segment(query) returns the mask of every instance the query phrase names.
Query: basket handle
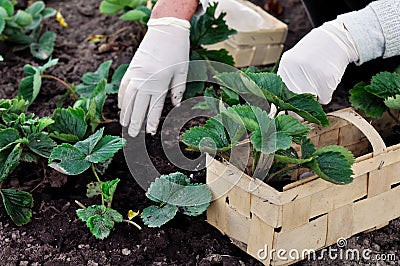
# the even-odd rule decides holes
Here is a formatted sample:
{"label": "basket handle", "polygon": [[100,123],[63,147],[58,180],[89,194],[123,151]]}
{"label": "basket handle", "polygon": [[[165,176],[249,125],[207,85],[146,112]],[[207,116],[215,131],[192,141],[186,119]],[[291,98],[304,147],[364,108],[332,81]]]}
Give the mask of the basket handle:
{"label": "basket handle", "polygon": [[369,123],[361,116],[355,112],[353,108],[347,108],[347,109],[335,111],[328,114],[328,116],[338,117],[347,121],[351,123],[363,133],[371,144],[373,149],[373,155],[374,157],[380,154],[387,153],[387,148],[383,140],[380,135],[373,126]]}

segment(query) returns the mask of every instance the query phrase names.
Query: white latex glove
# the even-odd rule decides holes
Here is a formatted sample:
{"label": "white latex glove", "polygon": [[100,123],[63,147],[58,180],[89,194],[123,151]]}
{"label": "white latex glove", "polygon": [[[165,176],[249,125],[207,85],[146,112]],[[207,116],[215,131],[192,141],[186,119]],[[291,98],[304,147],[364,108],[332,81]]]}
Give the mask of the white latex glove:
{"label": "white latex glove", "polygon": [[171,89],[171,101],[174,106],[180,103],[185,90],[188,67],[190,42],[189,38],[190,28],[190,23],[185,20],[169,17],[155,19],[150,19],[148,23],[148,30],[144,38],[134,56],[127,71],[122,79],[118,96],[118,107],[121,108],[120,121],[121,125],[128,128],[128,134],[133,137],[137,136],[141,129],[144,120],[147,113],[147,119],[146,132],[153,135],[156,133],[166,96],[169,89]]}
{"label": "white latex glove", "polygon": [[278,75],[280,75],[287,86],[290,90],[296,93],[310,93],[316,95],[321,104],[326,104],[330,102],[334,91],[341,80],[346,68],[349,63],[358,61],[359,57],[352,38],[342,23],[336,20],[334,20],[324,24],[318,28],[314,29],[298,42],[294,47],[283,54],[278,70]]}

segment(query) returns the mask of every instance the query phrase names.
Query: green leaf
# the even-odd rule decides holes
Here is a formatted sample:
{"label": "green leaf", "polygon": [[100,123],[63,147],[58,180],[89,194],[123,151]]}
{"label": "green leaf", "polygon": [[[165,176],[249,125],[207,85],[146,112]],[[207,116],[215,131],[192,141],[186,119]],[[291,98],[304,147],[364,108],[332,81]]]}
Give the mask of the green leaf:
{"label": "green leaf", "polygon": [[43,16],[39,14],[40,15],[35,16],[33,19],[32,23],[25,27],[25,30],[37,30],[40,26],[41,22],[42,24]]}
{"label": "green leaf", "polygon": [[196,150],[200,150],[205,152],[222,151],[230,150],[234,143],[231,143],[223,125],[221,122],[214,118],[210,118],[203,127],[199,126],[193,127],[186,131],[181,137],[182,142],[186,145],[192,149]]}
{"label": "green leaf", "polygon": [[127,70],[129,66],[129,64],[122,64],[116,69],[111,79],[111,83],[110,83],[106,85],[106,89],[108,94],[113,94],[118,93],[120,84],[123,77]]}
{"label": "green leaf", "polygon": [[0,153],[0,182],[3,182],[14,169],[19,165],[20,161],[19,161],[22,151],[21,144],[16,144],[14,148],[13,148],[9,154],[4,151]]}
{"label": "green leaf", "polygon": [[264,111],[259,108],[253,108],[254,111],[258,120],[260,128],[253,132],[250,140],[256,150],[261,152],[265,154],[272,154],[278,150],[285,150],[289,148],[292,143],[292,137],[288,133],[284,132],[277,131],[276,123],[273,119],[269,118],[268,114]]}
{"label": "green leaf", "polygon": [[36,155],[29,152],[23,151],[20,158],[21,161],[31,163],[37,163],[38,161],[38,156],[36,156]]}
{"label": "green leaf", "polygon": [[8,15],[8,16],[12,16],[14,13],[14,7],[11,1],[7,0],[0,0],[0,6],[4,8],[6,11]]}
{"label": "green leaf", "polygon": [[[1,13],[0,14],[0,36],[5,27],[5,21],[3,17],[2,18]],[[3,57],[2,56],[0,61],[3,61]],[[0,11],[1,12],[1,8]]]}
{"label": "green leaf", "polygon": [[182,207],[182,213],[189,216],[198,216],[205,212],[209,206],[211,204],[207,203],[206,204],[198,205],[199,206]]}
{"label": "green leaf", "polygon": [[103,114],[102,116],[105,101],[107,97],[106,90],[106,79],[103,79],[96,87],[89,101],[89,109],[87,112],[87,118],[91,127],[91,130],[94,131],[97,127],[103,120]]}
{"label": "green leaf", "polygon": [[86,139],[82,141],[77,142],[74,146],[76,148],[83,154],[86,155],[92,154],[93,151],[98,143],[99,143],[103,136],[104,128],[102,128],[98,130],[93,134]]}
{"label": "green leaf", "polygon": [[33,17],[39,15],[45,8],[45,3],[42,1],[36,1],[28,7],[25,11],[32,15]]}
{"label": "green leaf", "polygon": [[352,165],[355,161],[354,155],[346,148],[342,146],[334,145],[329,145],[331,146],[326,146],[321,148],[317,150],[313,153],[313,156],[318,156],[325,153],[332,152],[339,153],[345,157],[350,165]]}
{"label": "green leaf", "polygon": [[306,138],[308,139],[303,139],[301,142],[301,150],[302,158],[308,158],[312,157],[315,151],[315,147],[314,144],[312,144],[310,139]]}
{"label": "green leaf", "polygon": [[131,10],[120,16],[121,21],[122,20],[127,21],[135,21],[144,19],[147,15],[145,12],[138,10]]}
{"label": "green leaf", "polygon": [[[238,71],[234,72],[229,72],[221,73],[215,76],[215,79],[219,82],[217,83],[225,87],[239,95],[243,97],[243,95],[250,94],[251,92],[249,88],[246,86],[248,85],[243,82],[242,75],[245,75],[240,72],[241,71]],[[262,91],[253,81],[253,85],[257,86],[258,92],[256,95],[262,95]]]}
{"label": "green leaf", "polygon": [[161,202],[169,205],[173,205],[179,207],[187,207],[203,205],[203,204],[210,203],[211,199],[211,192],[207,185],[203,184],[196,184],[182,185],[173,181],[166,176],[162,176],[153,182],[152,182],[146,194],[146,196],[153,200],[156,200],[156,202]]}
{"label": "green leaf", "polygon": [[92,198],[98,195],[101,195],[102,193],[101,189],[98,182],[90,182],[92,183],[87,184],[87,191],[86,195],[88,198]]}
{"label": "green leaf", "polygon": [[36,123],[35,122],[36,126],[36,132],[40,132],[44,130],[45,128],[54,123],[54,120],[52,118],[48,117],[43,117],[39,119],[38,119]]}
{"label": "green leaf", "polygon": [[217,18],[215,15],[215,13],[218,3],[215,3],[208,6],[206,10],[206,13],[201,16],[193,16],[190,22],[191,23],[190,34],[190,40],[192,46],[198,46],[210,44],[214,44],[225,40],[231,35],[236,33],[236,31],[228,28],[224,19],[227,13],[221,12]]}
{"label": "green leaf", "polygon": [[384,102],[386,106],[392,109],[398,109],[396,110],[400,109],[400,94],[398,94],[393,97],[388,97]]}
{"label": "green leaf", "polygon": [[[85,120],[85,111],[81,108],[75,108],[69,107],[68,109],[64,109],[58,108],[53,112],[53,118],[55,123],[49,126],[49,130],[56,133],[55,137],[75,136],[74,140],[81,140],[85,135],[88,127]],[[67,141],[65,138],[61,140]]]}
{"label": "green leaf", "polygon": [[29,102],[30,105],[34,100],[35,100],[38,95],[39,94],[42,82],[40,72],[36,71],[34,75],[32,76],[28,76],[22,79],[18,89],[18,96],[22,97],[25,100]]}
{"label": "green leaf", "polygon": [[275,126],[271,125],[274,123],[267,124],[269,125],[264,125],[264,130],[260,129],[256,130],[252,135],[250,139],[253,145],[255,150],[259,151],[265,154],[272,154],[278,150],[285,150],[289,148],[292,143],[292,137],[284,133],[275,131]]}
{"label": "green leaf", "polygon": [[329,121],[321,105],[317,101],[315,96],[311,94],[299,94],[287,99],[287,103],[295,108],[292,108],[288,105],[287,110],[296,112],[298,114],[308,121],[318,124],[323,125],[329,125]]}
{"label": "green leaf", "polygon": [[56,15],[57,11],[55,9],[51,8],[45,8],[41,13],[41,14],[43,17],[44,18],[48,18]]}
{"label": "green leaf", "polygon": [[13,23],[14,22],[22,27],[23,27],[27,26],[33,22],[33,20],[32,16],[28,13],[22,10],[18,10],[16,14],[13,19]]}
{"label": "green leaf", "polygon": [[41,132],[39,133],[32,134],[28,137],[29,141],[28,148],[33,152],[38,155],[47,158],[49,158],[53,150],[57,145],[53,140],[49,138],[48,134]]}
{"label": "green leaf", "polygon": [[111,181],[107,181],[103,182],[102,183],[101,189],[104,197],[104,199],[107,203],[111,203],[113,199],[117,186],[120,181],[121,180],[117,178],[117,179]]}
{"label": "green leaf", "polygon": [[371,84],[365,88],[368,92],[373,94],[377,96],[377,97],[384,98],[392,97],[398,94],[400,94],[400,74],[396,73],[384,72],[380,72],[372,77],[371,82]]}
{"label": "green leaf", "polygon": [[113,15],[116,14],[122,10],[124,6],[116,4],[111,3],[107,1],[102,1],[100,5],[100,12],[103,14],[109,15]]}
{"label": "green leaf", "polygon": [[337,184],[347,184],[352,182],[353,178],[352,179],[353,172],[350,164],[348,160],[342,153],[338,152],[329,152],[319,152],[315,159],[311,162],[307,164],[308,167],[315,171],[316,174],[321,178],[327,181]]}
{"label": "green leaf", "polygon": [[354,108],[359,109],[365,112],[368,117],[376,118],[380,118],[387,109],[383,101],[383,99],[367,91],[366,88],[368,85],[362,82],[357,84],[349,91],[350,95],[349,99],[351,103]]}
{"label": "green leaf", "polygon": [[30,50],[33,56],[39,59],[44,60],[50,57],[53,51],[55,43],[56,38],[56,34],[52,32],[48,31],[43,34],[40,38],[38,42],[39,43],[31,43],[30,46]]}
{"label": "green leaf", "polygon": [[220,62],[229,65],[234,66],[235,63],[233,58],[226,49],[213,50],[209,50],[201,48],[201,49],[192,50],[191,53],[196,53],[197,60],[206,60]]}
{"label": "green leaf", "polygon": [[92,98],[95,93],[96,87],[98,87],[99,83],[102,83],[105,78],[105,83],[107,83],[108,76],[109,74],[109,70],[112,63],[112,62],[113,61],[109,60],[102,63],[95,72],[89,72],[84,74],[82,78],[82,80],[83,84],[79,84],[76,88],[76,92],[82,97],[88,98]]}
{"label": "green leaf", "polygon": [[141,215],[143,221],[145,225],[152,228],[156,227],[160,227],[168,222],[174,218],[178,210],[178,207],[169,204],[162,207],[156,206],[150,206],[144,209]]}
{"label": "green leaf", "polygon": [[51,154],[49,160],[49,166],[54,169],[64,174],[69,175],[78,175],[82,173],[90,167],[91,163],[85,160],[86,155],[77,148],[69,144],[63,144],[56,147]]}
{"label": "green leaf", "polygon": [[0,191],[6,211],[16,225],[20,226],[26,224],[30,221],[32,214],[31,208],[33,207],[33,198],[31,194],[27,192],[13,189],[1,189]]}
{"label": "green leaf", "polygon": [[17,130],[13,128],[8,128],[0,130],[0,152],[1,152],[3,148],[7,147],[10,143],[14,143],[16,140],[20,138],[19,134]]}
{"label": "green leaf", "polygon": [[26,76],[34,76],[36,72],[40,72],[38,68],[31,65],[30,64],[26,64],[23,69],[24,69],[24,72]]}
{"label": "green leaf", "polygon": [[115,153],[119,151],[125,144],[126,143],[125,139],[115,136],[107,136],[109,135],[102,137],[100,141],[98,142],[94,148],[91,153],[87,154],[86,158],[85,159],[93,163],[101,163],[105,162],[113,157]]}
{"label": "green leaf", "polygon": [[46,70],[51,67],[57,65],[59,60],[60,59],[57,58],[53,59],[49,59],[48,62],[47,62],[42,66],[38,66],[37,68],[40,72],[41,74]]}
{"label": "green leaf", "polygon": [[76,211],[77,215],[82,221],[86,222],[87,226],[95,237],[102,240],[109,236],[110,232],[114,228],[115,222],[122,222],[123,218],[121,214],[114,210],[106,207],[102,205],[92,205],[85,209],[80,209]]}
{"label": "green leaf", "polygon": [[268,91],[269,91],[278,97],[284,100],[283,95],[283,89],[284,85],[282,80],[281,77],[275,74],[271,73],[246,73],[247,76],[252,80],[260,87]]}
{"label": "green leaf", "polygon": [[307,137],[312,128],[311,126],[303,124],[298,120],[292,116],[286,115],[280,115],[275,118],[276,129],[278,132],[282,132],[287,134],[292,137],[298,139],[299,141],[303,138]]}
{"label": "green leaf", "polygon": [[146,14],[146,16],[144,16],[141,20],[142,23],[146,24],[150,18],[151,14],[152,11],[148,8],[146,6],[142,5],[143,6],[139,6],[135,9],[142,12]]}
{"label": "green leaf", "polygon": [[220,112],[223,114],[229,117],[238,124],[242,125],[244,127],[248,130],[252,132],[256,131],[260,126],[254,111],[252,110],[259,107],[253,107],[249,105],[234,105],[236,106],[226,108],[223,112]]}

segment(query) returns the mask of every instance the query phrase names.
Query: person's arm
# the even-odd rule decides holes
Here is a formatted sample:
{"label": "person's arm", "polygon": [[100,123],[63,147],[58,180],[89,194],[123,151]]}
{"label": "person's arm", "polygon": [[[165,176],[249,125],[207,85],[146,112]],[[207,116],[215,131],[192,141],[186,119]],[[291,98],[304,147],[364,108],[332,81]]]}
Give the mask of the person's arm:
{"label": "person's arm", "polygon": [[400,54],[400,0],[381,0],[379,1],[374,1],[362,10],[348,13],[338,16],[337,20],[344,24],[353,40],[359,55],[359,60],[355,63],[359,65],[363,63],[379,57],[387,58]]}
{"label": "person's arm", "polygon": [[378,57],[390,57],[400,54],[400,0],[381,0],[373,2],[361,10],[340,15],[337,19],[326,23],[310,32],[293,47],[282,55],[278,72],[289,89],[297,93],[313,93],[323,105],[330,102],[334,91],[339,84],[348,64],[353,63],[360,64]]}
{"label": "person's arm", "polygon": [[198,8],[199,2],[198,0],[159,0],[154,7],[151,15],[151,19],[156,19],[164,17],[173,17],[186,20],[190,20]]}

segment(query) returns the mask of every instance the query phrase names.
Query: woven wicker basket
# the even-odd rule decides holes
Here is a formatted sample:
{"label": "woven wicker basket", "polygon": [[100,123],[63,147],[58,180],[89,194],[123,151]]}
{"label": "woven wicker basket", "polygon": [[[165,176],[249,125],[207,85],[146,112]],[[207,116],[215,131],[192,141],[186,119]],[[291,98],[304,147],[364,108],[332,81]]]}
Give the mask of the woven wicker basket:
{"label": "woven wicker basket", "polygon": [[[284,187],[282,193],[259,180],[248,176],[231,164],[222,163],[209,156],[207,158],[207,183],[210,187],[215,198],[207,212],[207,221],[231,238],[232,242],[266,265],[288,265],[300,259],[293,256],[283,260],[275,253],[271,256],[260,256],[260,252],[267,247],[269,251],[282,249],[288,252],[295,249],[300,255],[309,250],[317,250],[331,245],[341,238],[348,238],[358,233],[386,226],[390,220],[400,217],[400,185],[400,144],[387,147],[380,136],[387,136],[393,124],[388,116],[370,123],[351,109],[344,109],[329,114],[331,126],[314,128],[310,134],[311,141],[318,147],[336,144],[349,148],[356,155],[356,162],[353,166],[354,181],[347,185],[334,185],[315,176],[294,182]],[[400,117],[399,112],[395,112],[396,117]]]}

